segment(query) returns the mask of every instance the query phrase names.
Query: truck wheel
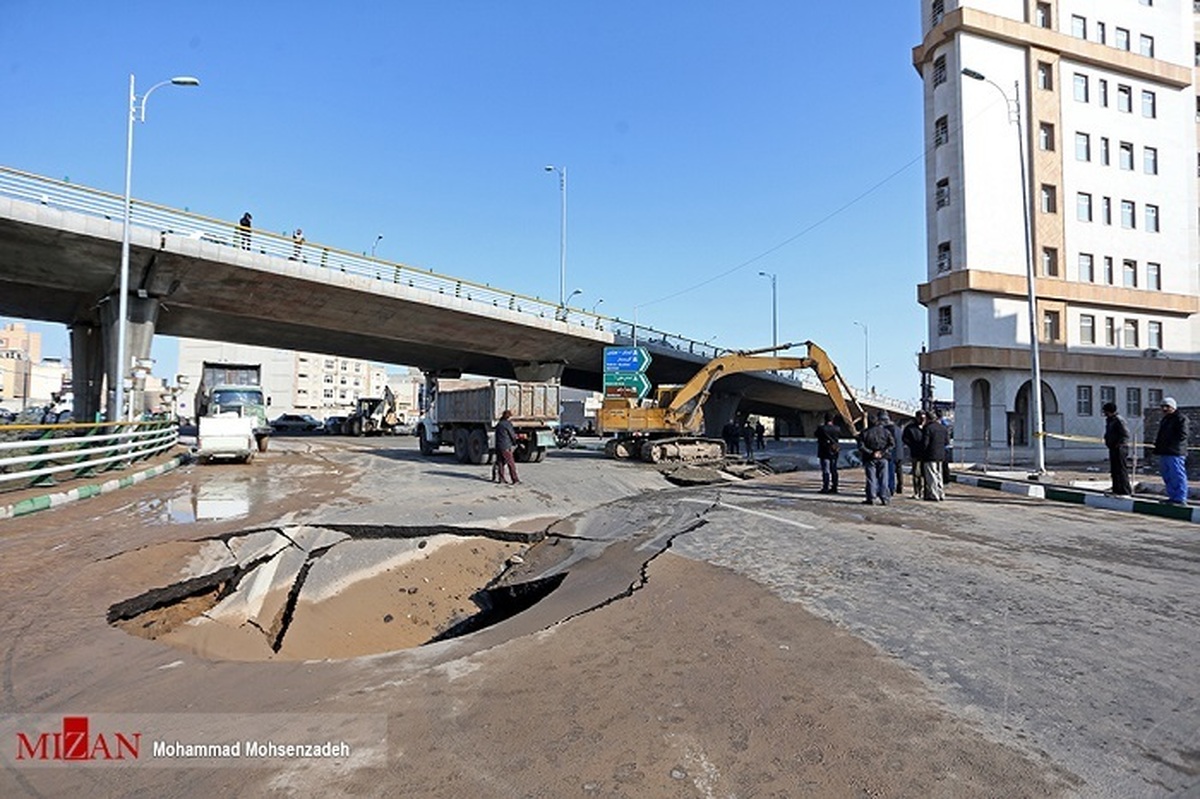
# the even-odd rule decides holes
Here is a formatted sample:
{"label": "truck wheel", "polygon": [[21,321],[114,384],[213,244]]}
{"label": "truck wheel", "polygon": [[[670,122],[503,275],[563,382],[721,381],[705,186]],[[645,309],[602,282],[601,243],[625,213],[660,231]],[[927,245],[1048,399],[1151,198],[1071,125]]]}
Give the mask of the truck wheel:
{"label": "truck wheel", "polygon": [[268,452],[269,436],[264,435],[256,437],[256,442],[258,451],[263,453]]}
{"label": "truck wheel", "polygon": [[350,435],[357,437],[360,437],[364,435],[363,422],[361,418],[354,418],[347,423],[350,427]]}
{"label": "truck wheel", "polygon": [[546,447],[538,447],[534,452],[531,460],[535,463],[539,463],[543,461],[545,457],[546,453]]}
{"label": "truck wheel", "polygon": [[483,463],[488,450],[488,444],[487,435],[482,429],[476,429],[469,432],[467,444],[468,456],[470,463],[478,465]]}
{"label": "truck wheel", "polygon": [[531,459],[531,453],[526,445],[522,444],[514,448],[513,453],[515,461],[519,463],[528,463]]}
{"label": "truck wheel", "polygon": [[248,464],[252,463],[254,459],[254,453],[250,452],[245,455],[242,460],[243,463]]}
{"label": "truck wheel", "polygon": [[436,450],[436,446],[426,438],[426,431],[423,425],[417,428],[417,433],[420,451],[423,456],[431,456]]}
{"label": "truck wheel", "polygon": [[454,431],[454,450],[455,456],[459,463],[466,463],[469,461],[468,440],[468,431],[464,429],[458,429]]}

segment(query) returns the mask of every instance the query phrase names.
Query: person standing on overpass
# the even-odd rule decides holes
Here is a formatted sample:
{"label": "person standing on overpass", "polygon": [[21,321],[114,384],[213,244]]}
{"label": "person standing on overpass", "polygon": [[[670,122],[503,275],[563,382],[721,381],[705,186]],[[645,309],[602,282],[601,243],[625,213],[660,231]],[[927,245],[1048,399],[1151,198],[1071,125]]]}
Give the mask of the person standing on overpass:
{"label": "person standing on overpass", "polygon": [[520,483],[517,473],[513,451],[517,441],[517,433],[511,420],[512,412],[509,408],[502,412],[501,418],[495,428],[495,446],[498,469],[496,475],[501,483],[505,482],[504,470],[507,465],[512,484]]}

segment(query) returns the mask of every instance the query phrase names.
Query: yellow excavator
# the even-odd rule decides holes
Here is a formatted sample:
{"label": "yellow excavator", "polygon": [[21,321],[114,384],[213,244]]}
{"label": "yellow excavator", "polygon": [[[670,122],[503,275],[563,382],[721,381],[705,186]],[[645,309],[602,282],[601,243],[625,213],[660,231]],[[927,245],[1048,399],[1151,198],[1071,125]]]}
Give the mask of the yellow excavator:
{"label": "yellow excavator", "polygon": [[713,358],[684,385],[657,386],[653,401],[643,404],[631,398],[605,398],[598,418],[601,434],[615,436],[606,443],[605,452],[611,458],[638,458],[647,462],[713,462],[721,460],[726,454],[723,440],[701,437],[704,426],[703,406],[714,383],[722,377],[738,373],[813,368],[837,412],[856,436],[865,428],[867,415],[825,351],[811,341],[806,341],[807,357],[789,357],[771,354],[800,345],[793,343],[757,350],[735,352]]}

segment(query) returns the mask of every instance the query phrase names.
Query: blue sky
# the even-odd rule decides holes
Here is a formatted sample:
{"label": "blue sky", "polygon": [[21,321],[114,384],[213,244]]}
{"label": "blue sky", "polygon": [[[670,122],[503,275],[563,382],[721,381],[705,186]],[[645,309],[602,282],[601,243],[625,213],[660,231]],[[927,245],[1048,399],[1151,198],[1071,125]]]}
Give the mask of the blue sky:
{"label": "blue sky", "polygon": [[[919,395],[915,356],[926,336],[925,315],[914,294],[925,273],[921,85],[909,53],[919,37],[919,2],[869,0],[852,11],[793,0],[620,2],[464,1],[337,4],[189,2],[56,3],[0,0],[0,94],[4,99],[0,163],[118,193],[122,192],[128,74],[136,74],[139,90],[176,75],[195,75],[203,86],[155,91],[135,138],[134,196],[230,221],[250,209],[257,227],[283,232],[302,226],[309,240],[366,252],[381,233],[378,256],[553,300],[559,292],[559,188],[546,163],[569,169],[567,290],[580,289],[574,305],[631,320],[636,305],[641,323],[727,347],[750,348],[771,344],[771,290],[759,271],[777,273],[780,340],[814,339],[828,350],[854,385],[864,378],[864,321],[870,328],[871,383],[902,400]],[[48,327],[45,354],[66,354],[64,330]],[[157,346],[161,375],[173,374],[173,346]]]}

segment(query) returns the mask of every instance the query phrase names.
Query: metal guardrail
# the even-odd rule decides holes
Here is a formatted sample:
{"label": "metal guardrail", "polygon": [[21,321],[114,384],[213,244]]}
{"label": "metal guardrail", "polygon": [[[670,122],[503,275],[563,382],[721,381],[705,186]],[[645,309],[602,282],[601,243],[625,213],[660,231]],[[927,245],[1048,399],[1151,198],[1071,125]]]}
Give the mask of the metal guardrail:
{"label": "metal guardrail", "polygon": [[[676,334],[610,317],[507,291],[396,262],[392,262],[261,229],[244,229],[233,223],[134,199],[131,204],[131,225],[169,236],[180,236],[215,248],[230,247],[337,271],[349,275],[416,288],[493,308],[502,308],[542,319],[556,320],[569,326],[610,332],[616,338],[657,349],[669,349],[706,360],[731,351]],[[123,196],[0,166],[0,195],[119,222],[125,217]],[[812,387],[820,384],[813,374],[778,373],[776,377]],[[872,395],[872,400],[899,409],[915,405]]]}
{"label": "metal guardrail", "polygon": [[178,443],[178,427],[174,422],[165,420],[119,423],[75,423],[40,425],[0,425],[0,492],[45,485],[55,485],[59,479],[91,476],[104,471],[117,470],[171,449]]}

